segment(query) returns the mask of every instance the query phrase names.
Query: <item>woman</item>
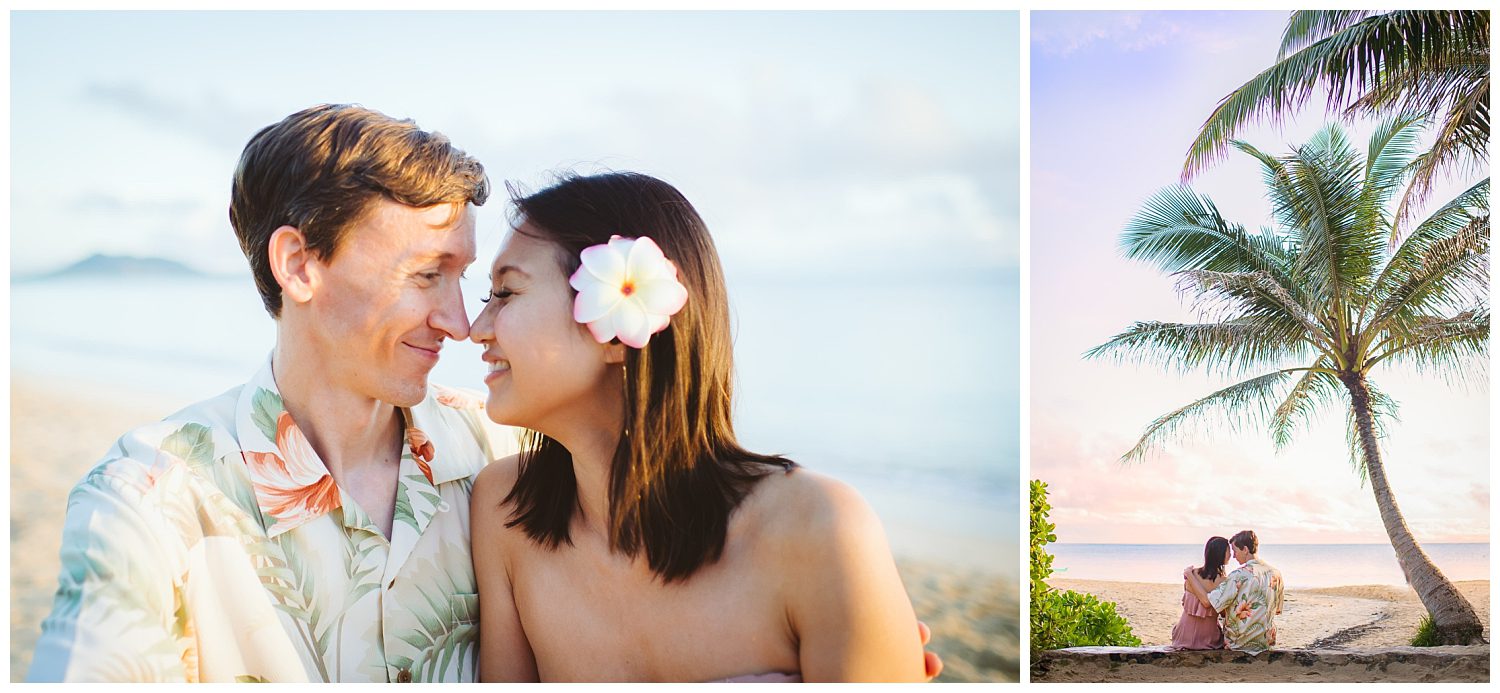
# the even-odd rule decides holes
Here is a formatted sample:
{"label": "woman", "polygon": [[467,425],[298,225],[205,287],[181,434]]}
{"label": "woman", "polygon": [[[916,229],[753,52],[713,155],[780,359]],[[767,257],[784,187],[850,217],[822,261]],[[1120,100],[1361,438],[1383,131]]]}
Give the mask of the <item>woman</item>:
{"label": "woman", "polygon": [[727,297],[715,247],[700,216],[675,188],[645,175],[620,173],[572,178],[515,202],[515,225],[492,268],[490,297],[470,330],[489,364],[487,412],[494,421],[531,430],[521,455],[494,463],[478,476],[473,493],[472,540],[481,611],[480,677],[485,680],[690,681],[729,680],[922,680],[923,664],[914,616],[875,515],[852,488],[781,458],[752,453],[737,445],[731,420],[732,342]]}
{"label": "woman", "polygon": [[1203,580],[1206,590],[1211,591],[1224,581],[1226,574],[1225,569],[1229,556],[1229,540],[1215,535],[1209,539],[1204,548],[1204,565],[1197,568],[1190,566],[1184,570],[1184,594],[1182,598],[1183,611],[1178,623],[1173,627],[1171,648],[1176,649],[1199,650],[1224,648],[1224,639],[1217,613],[1202,604],[1187,588],[1186,582],[1194,572]]}

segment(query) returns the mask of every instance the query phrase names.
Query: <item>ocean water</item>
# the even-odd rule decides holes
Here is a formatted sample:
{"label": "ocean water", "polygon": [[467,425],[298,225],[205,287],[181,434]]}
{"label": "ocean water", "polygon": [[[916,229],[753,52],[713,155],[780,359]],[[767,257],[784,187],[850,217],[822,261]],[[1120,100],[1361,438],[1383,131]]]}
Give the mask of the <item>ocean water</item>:
{"label": "ocean water", "polygon": [[[1262,544],[1257,555],[1280,570],[1289,588],[1311,588],[1369,584],[1402,586],[1406,583],[1390,544],[1306,544],[1272,545]],[[1054,557],[1055,578],[1179,584],[1183,567],[1202,564],[1203,545],[1115,544],[1052,544],[1047,549]],[[1450,580],[1489,580],[1489,545],[1485,543],[1423,543],[1423,549]],[[1230,570],[1237,565],[1231,557]]]}
{"label": "ocean water", "polygon": [[[897,552],[917,558],[1018,575],[1018,292],[1013,276],[891,283],[848,281],[729,280],[736,322],[736,425],[743,444],[754,450],[780,453],[855,485],[875,507]],[[206,278],[65,278],[12,283],[12,371],[86,387],[91,382],[116,390],[139,390],[195,402],[243,382],[267,357],[276,332],[247,276]],[[483,371],[476,344],[449,343],[431,381],[479,390]],[[472,281],[464,286],[472,317],[482,290]]]}

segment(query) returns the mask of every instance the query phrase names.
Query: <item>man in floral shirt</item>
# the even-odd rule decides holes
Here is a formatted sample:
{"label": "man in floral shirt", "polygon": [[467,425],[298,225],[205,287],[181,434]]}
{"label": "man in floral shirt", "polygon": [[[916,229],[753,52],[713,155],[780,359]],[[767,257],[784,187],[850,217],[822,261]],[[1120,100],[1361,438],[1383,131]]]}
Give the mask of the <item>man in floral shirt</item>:
{"label": "man in floral shirt", "polygon": [[1227,648],[1254,654],[1267,650],[1276,644],[1275,616],[1281,614],[1284,592],[1282,577],[1277,569],[1257,557],[1258,539],[1253,531],[1245,530],[1234,535],[1230,540],[1232,555],[1242,565],[1235,570],[1212,592],[1205,592],[1203,582],[1190,573],[1188,584],[1191,591],[1203,604],[1224,615],[1224,637]]}
{"label": "man in floral shirt", "polygon": [[516,438],[492,429],[478,397],[428,386],[427,377],[445,340],[466,340],[470,324],[460,297],[459,276],[476,257],[473,209],[487,199],[490,185],[481,165],[440,135],[361,107],[325,105],[304,110],[258,132],[246,146],[234,176],[229,215],[266,309],[277,323],[277,342],[263,367],[244,385],[126,434],[69,495],[59,587],[28,674],[31,680],[252,681],[470,681],[475,679],[477,597],[469,549],[468,519],[471,479],[488,461],[517,451]]}

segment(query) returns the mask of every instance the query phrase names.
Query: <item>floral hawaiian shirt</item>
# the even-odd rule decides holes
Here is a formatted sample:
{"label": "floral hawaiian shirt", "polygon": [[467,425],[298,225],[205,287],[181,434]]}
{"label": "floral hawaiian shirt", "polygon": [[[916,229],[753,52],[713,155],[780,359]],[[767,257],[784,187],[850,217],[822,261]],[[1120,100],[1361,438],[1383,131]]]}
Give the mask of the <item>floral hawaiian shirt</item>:
{"label": "floral hawaiian shirt", "polygon": [[1258,558],[1247,562],[1235,570],[1219,586],[1207,595],[1215,610],[1224,613],[1224,637],[1227,648],[1254,654],[1270,649],[1276,642],[1275,615],[1280,613],[1283,603],[1284,589],[1281,572]]}
{"label": "floral hawaiian shirt", "polygon": [[392,532],[389,541],[333,478],[284,408],[268,362],[249,383],[125,435],[69,495],[58,592],[40,638],[28,678],[34,680],[107,681],[471,681],[475,679],[478,603],[469,545],[469,501],[473,478],[489,460],[515,452],[516,440],[488,422],[478,396],[434,386],[425,401],[403,412],[408,443],[400,461]]}

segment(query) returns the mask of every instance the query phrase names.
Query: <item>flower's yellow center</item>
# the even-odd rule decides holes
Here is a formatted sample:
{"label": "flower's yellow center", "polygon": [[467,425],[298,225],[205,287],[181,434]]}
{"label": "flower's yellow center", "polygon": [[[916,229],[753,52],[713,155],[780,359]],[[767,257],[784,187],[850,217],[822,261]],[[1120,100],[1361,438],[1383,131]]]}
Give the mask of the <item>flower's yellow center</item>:
{"label": "flower's yellow center", "polygon": [[635,289],[633,281],[625,281],[622,285],[620,290],[621,294],[628,297],[632,295]]}

